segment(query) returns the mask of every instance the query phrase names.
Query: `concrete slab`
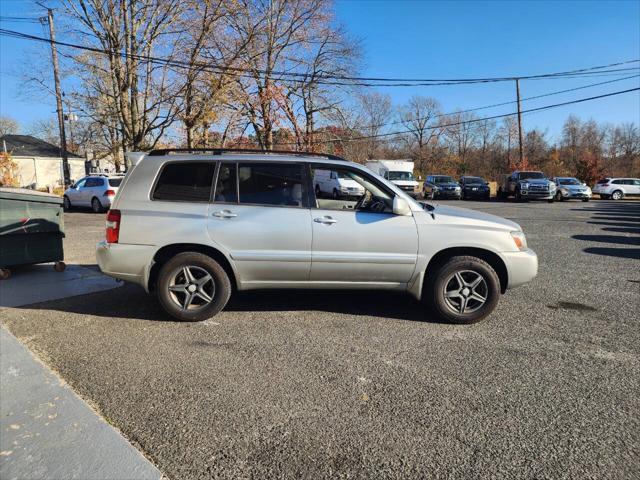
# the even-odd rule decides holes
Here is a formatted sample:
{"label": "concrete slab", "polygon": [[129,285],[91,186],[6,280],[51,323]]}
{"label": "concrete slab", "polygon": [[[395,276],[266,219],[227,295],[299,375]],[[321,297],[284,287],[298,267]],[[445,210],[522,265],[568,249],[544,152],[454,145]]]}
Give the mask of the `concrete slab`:
{"label": "concrete slab", "polygon": [[91,409],[66,384],[34,358],[6,329],[0,328],[0,478],[5,480],[16,479],[84,479],[88,480],[127,479],[161,479],[161,472],[138,452],[119,432],[109,425]]}
{"label": "concrete slab", "polygon": [[51,265],[44,264],[19,268],[12,271],[12,275],[9,279],[0,281],[0,307],[15,307],[57,299],[96,292],[115,288],[121,285],[113,279],[102,274],[99,270],[69,264],[64,272],[55,272]]}

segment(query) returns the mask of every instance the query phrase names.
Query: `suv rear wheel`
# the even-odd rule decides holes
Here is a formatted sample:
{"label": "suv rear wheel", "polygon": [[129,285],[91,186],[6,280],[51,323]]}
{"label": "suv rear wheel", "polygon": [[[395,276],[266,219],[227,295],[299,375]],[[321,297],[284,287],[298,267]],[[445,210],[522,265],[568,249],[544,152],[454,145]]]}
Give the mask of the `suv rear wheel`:
{"label": "suv rear wheel", "polygon": [[229,300],[231,292],[231,284],[227,273],[217,262],[207,255],[195,252],[185,252],[176,255],[163,265],[159,273],[156,288],[159,302],[168,314],[181,321],[201,321],[213,317],[222,310]]}
{"label": "suv rear wheel", "polygon": [[462,324],[469,324],[478,322],[490,314],[494,309],[499,299],[500,291],[500,282],[495,270],[486,262],[476,257],[468,256],[457,256],[451,258],[427,276],[428,280],[426,286],[425,299],[438,317],[451,323]]}
{"label": "suv rear wheel", "polygon": [[622,199],[624,195],[622,191],[620,190],[616,190],[611,194],[611,198],[614,200],[620,200]]}

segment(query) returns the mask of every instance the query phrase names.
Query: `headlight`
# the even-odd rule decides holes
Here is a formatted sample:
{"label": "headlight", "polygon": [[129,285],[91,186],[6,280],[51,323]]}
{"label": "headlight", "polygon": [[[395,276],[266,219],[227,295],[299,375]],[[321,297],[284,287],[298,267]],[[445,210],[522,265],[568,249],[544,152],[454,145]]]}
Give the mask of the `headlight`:
{"label": "headlight", "polygon": [[517,248],[522,251],[527,249],[527,244],[525,234],[521,231],[513,231],[511,232],[510,232],[514,242]]}
{"label": "headlight", "polygon": [[459,187],[455,187],[456,192],[457,191],[460,191],[462,189]]}
{"label": "headlight", "polygon": [[524,182],[522,183],[521,184],[521,188],[527,189],[529,188],[529,184],[528,182]]}

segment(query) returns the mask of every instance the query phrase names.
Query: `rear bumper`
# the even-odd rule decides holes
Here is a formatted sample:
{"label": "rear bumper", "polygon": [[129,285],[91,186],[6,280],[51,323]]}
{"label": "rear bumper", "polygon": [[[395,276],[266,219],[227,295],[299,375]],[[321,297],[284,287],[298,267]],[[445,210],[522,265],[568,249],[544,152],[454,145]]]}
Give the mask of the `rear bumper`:
{"label": "rear bumper", "polygon": [[538,269],[538,258],[534,251],[527,249],[528,250],[515,252],[503,252],[503,258],[506,264],[508,276],[508,289],[522,285],[531,281],[536,277]]}
{"label": "rear bumper", "polygon": [[148,282],[150,270],[153,263],[153,258],[156,250],[155,246],[142,245],[110,244],[104,241],[100,241],[96,247],[96,257],[100,270],[107,275],[125,281],[135,283],[148,290]]}

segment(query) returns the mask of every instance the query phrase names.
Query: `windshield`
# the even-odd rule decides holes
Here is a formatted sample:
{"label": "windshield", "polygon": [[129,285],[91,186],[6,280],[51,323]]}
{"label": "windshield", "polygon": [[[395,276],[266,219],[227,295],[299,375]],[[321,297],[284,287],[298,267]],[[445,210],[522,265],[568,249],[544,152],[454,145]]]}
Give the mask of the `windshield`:
{"label": "windshield", "polygon": [[388,179],[392,181],[396,180],[400,180],[413,181],[415,180],[413,173],[404,171],[392,171],[388,172]]}
{"label": "windshield", "polygon": [[433,183],[437,184],[442,183],[454,183],[454,181],[452,177],[448,176],[434,176],[433,179]]}
{"label": "windshield", "polygon": [[576,178],[560,178],[559,177],[558,182],[560,185],[581,185],[581,181],[580,183]]}
{"label": "windshield", "polygon": [[484,184],[486,183],[485,180],[479,177],[464,177],[464,180],[465,184]]}
{"label": "windshield", "polygon": [[109,178],[108,180],[109,186],[114,187],[119,187],[122,181],[122,178]]}
{"label": "windshield", "polygon": [[541,172],[521,172],[520,174],[520,178],[523,179],[546,179],[545,175]]}

